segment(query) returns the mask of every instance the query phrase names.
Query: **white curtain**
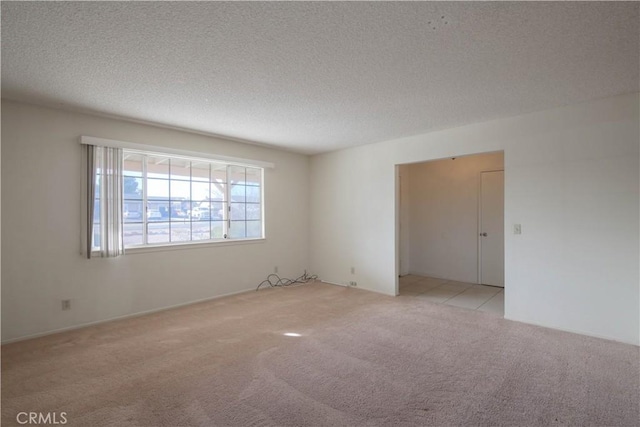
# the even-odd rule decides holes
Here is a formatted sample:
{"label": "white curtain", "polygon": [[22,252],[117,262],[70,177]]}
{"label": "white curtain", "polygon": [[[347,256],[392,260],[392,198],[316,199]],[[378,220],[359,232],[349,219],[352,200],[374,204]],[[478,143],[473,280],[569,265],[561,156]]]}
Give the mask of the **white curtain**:
{"label": "white curtain", "polygon": [[[124,254],[123,223],[123,151],[119,148],[101,147],[88,145],[87,150],[87,165],[88,177],[87,194],[87,220],[88,226],[87,257],[91,258],[93,248],[99,247],[100,257],[115,257]],[[99,215],[96,215],[94,206],[99,209]],[[99,242],[94,241],[90,236],[95,236]],[[99,229],[99,233],[94,233],[94,227]],[[96,196],[100,202],[94,205]],[[93,221],[99,217],[99,224]]]}

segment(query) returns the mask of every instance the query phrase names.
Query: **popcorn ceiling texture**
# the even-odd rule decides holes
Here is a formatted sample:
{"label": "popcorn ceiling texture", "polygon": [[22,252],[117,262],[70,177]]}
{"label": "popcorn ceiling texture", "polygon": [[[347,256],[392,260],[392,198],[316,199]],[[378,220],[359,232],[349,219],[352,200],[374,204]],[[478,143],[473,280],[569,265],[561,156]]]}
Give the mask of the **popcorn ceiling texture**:
{"label": "popcorn ceiling texture", "polygon": [[305,153],[317,153],[554,107],[639,90],[639,3],[545,3],[355,2],[302,3],[238,2],[2,2],[2,96],[11,99],[78,110],[103,113],[247,140]]}

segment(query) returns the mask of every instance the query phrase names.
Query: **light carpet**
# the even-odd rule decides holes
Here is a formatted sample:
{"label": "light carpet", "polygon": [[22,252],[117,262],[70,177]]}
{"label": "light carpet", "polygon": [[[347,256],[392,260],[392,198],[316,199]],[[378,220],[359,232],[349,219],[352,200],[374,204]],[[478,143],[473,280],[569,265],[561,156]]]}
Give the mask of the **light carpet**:
{"label": "light carpet", "polygon": [[416,298],[392,297],[319,283],[281,289],[268,289],[2,346],[2,426],[17,425],[17,412],[66,413],[67,426],[436,426],[551,425],[638,426],[640,418],[639,347],[504,320],[492,314],[433,304]]}

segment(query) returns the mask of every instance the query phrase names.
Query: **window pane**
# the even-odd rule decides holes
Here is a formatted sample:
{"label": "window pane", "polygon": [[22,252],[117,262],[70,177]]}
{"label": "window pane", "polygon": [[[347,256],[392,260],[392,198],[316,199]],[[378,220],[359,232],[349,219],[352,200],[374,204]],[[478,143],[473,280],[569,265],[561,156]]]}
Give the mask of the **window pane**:
{"label": "window pane", "polygon": [[124,236],[124,243],[125,247],[140,245],[144,244],[143,239],[143,223],[126,223],[123,228]]}
{"label": "window pane", "polygon": [[191,202],[187,202],[189,203],[183,203],[183,210],[186,214],[186,217],[187,221],[190,221],[192,217],[193,207],[198,205]]}
{"label": "window pane", "polygon": [[230,193],[230,197],[232,202],[244,202],[246,199],[246,189],[247,187],[243,185],[237,185],[232,184],[231,186]]}
{"label": "window pane", "polygon": [[147,221],[153,222],[156,221],[161,221],[169,218],[169,212],[170,200],[148,200],[148,203],[146,213]]}
{"label": "window pane", "polygon": [[243,203],[231,203],[230,219],[233,221],[234,220],[244,220],[246,217],[245,206],[247,206]]}
{"label": "window pane", "polygon": [[160,178],[169,179],[169,157],[153,156],[147,156],[147,176],[151,178]]}
{"label": "window pane", "polygon": [[190,185],[190,181],[171,180],[170,183],[171,199],[178,199],[191,200]]}
{"label": "window pane", "polygon": [[147,238],[149,244],[160,243],[168,243],[170,240],[170,226],[168,222],[149,222],[147,225]]}
{"label": "window pane", "polygon": [[160,213],[160,214],[163,221],[170,220],[171,202],[169,201],[165,201],[158,209]]}
{"label": "window pane", "polygon": [[98,224],[93,226],[92,246],[93,247],[100,247],[101,242],[100,235],[100,225]]}
{"label": "window pane", "polygon": [[124,212],[123,216],[125,222],[143,222],[143,202],[139,200],[124,199]]}
{"label": "window pane", "polygon": [[170,216],[172,221],[188,221],[188,213],[190,209],[190,202],[185,200],[179,199],[171,199],[170,203],[171,207],[171,212]]}
{"label": "window pane", "polygon": [[191,201],[181,201],[180,206],[181,206],[181,210],[183,213],[187,221],[191,212]]}
{"label": "window pane", "polygon": [[191,200],[196,201],[203,201],[208,200],[210,192],[209,186],[209,182],[191,182]]}
{"label": "window pane", "polygon": [[246,176],[245,169],[247,168],[235,166],[231,166],[230,168],[229,166],[229,179],[232,184],[236,184],[239,183],[244,185],[246,181]]}
{"label": "window pane", "polygon": [[143,190],[142,178],[137,178],[125,176],[124,179],[124,183],[123,187],[124,191],[124,197],[130,199],[137,199],[142,200],[142,188]]}
{"label": "window pane", "polygon": [[211,219],[214,220],[223,220],[224,218],[224,208],[225,210],[227,204],[223,202],[212,202],[210,203],[211,207]]}
{"label": "window pane", "polygon": [[246,222],[244,221],[231,221],[229,232],[231,238],[245,238],[246,236]]}
{"label": "window pane", "polygon": [[147,181],[147,195],[150,200],[154,198],[158,198],[169,199],[169,181],[162,179],[153,179],[149,178]]}
{"label": "window pane", "polygon": [[260,204],[246,204],[246,219],[249,220],[260,220],[261,218],[261,208]]}
{"label": "window pane", "polygon": [[136,154],[124,154],[124,158],[123,169],[125,176],[134,177],[142,177],[142,172],[143,156]]}
{"label": "window pane", "polygon": [[182,242],[191,240],[191,224],[188,222],[173,222],[171,225],[171,242]]}
{"label": "window pane", "polygon": [[192,227],[192,240],[208,240],[211,238],[210,233],[210,223],[203,221],[201,222],[195,222],[191,223]]}
{"label": "window pane", "polygon": [[249,202],[258,203],[262,200],[260,200],[261,196],[261,188],[259,187],[251,186],[247,186],[246,189],[246,201]]}
{"label": "window pane", "polygon": [[255,186],[260,186],[261,184],[261,169],[251,168],[246,168],[246,185]]}
{"label": "window pane", "polygon": [[95,190],[94,197],[100,197],[100,191],[101,179],[101,175],[97,174],[96,175]]}
{"label": "window pane", "polygon": [[211,184],[211,190],[210,197],[212,200],[221,201],[225,201],[226,197],[226,184],[223,183],[213,182]]}
{"label": "window pane", "polygon": [[170,159],[170,174],[171,179],[184,180],[191,180],[191,169],[189,160],[179,159]]}
{"label": "window pane", "polygon": [[95,199],[94,202],[94,211],[93,220],[94,224],[99,224],[100,222],[100,199]]}
{"label": "window pane", "polygon": [[191,219],[194,221],[210,221],[210,207],[209,202],[194,201],[192,202]]}
{"label": "window pane", "polygon": [[227,174],[227,166],[225,165],[215,164],[211,164],[211,181],[214,182],[222,183],[226,183],[227,181],[226,172]]}
{"label": "window pane", "polygon": [[211,224],[211,238],[214,239],[222,239],[224,236],[224,222],[222,221],[212,221]]}
{"label": "window pane", "polygon": [[192,176],[192,181],[204,181],[208,182],[210,178],[210,166],[208,163],[196,162],[192,162],[191,170]]}
{"label": "window pane", "polygon": [[247,221],[247,233],[246,237],[251,238],[261,238],[262,236],[262,225],[261,221]]}

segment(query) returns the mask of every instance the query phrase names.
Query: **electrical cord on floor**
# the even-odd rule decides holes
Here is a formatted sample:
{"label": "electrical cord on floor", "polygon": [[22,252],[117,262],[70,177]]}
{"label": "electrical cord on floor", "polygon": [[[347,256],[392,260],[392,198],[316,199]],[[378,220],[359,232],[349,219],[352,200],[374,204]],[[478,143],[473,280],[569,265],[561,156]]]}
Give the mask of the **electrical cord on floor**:
{"label": "electrical cord on floor", "polygon": [[281,278],[276,274],[270,274],[267,279],[261,282],[256,289],[257,292],[262,286],[267,284],[271,287],[285,287],[290,286],[296,284],[302,284],[310,282],[315,280],[319,277],[316,275],[308,275],[305,270],[304,274],[295,279]]}

